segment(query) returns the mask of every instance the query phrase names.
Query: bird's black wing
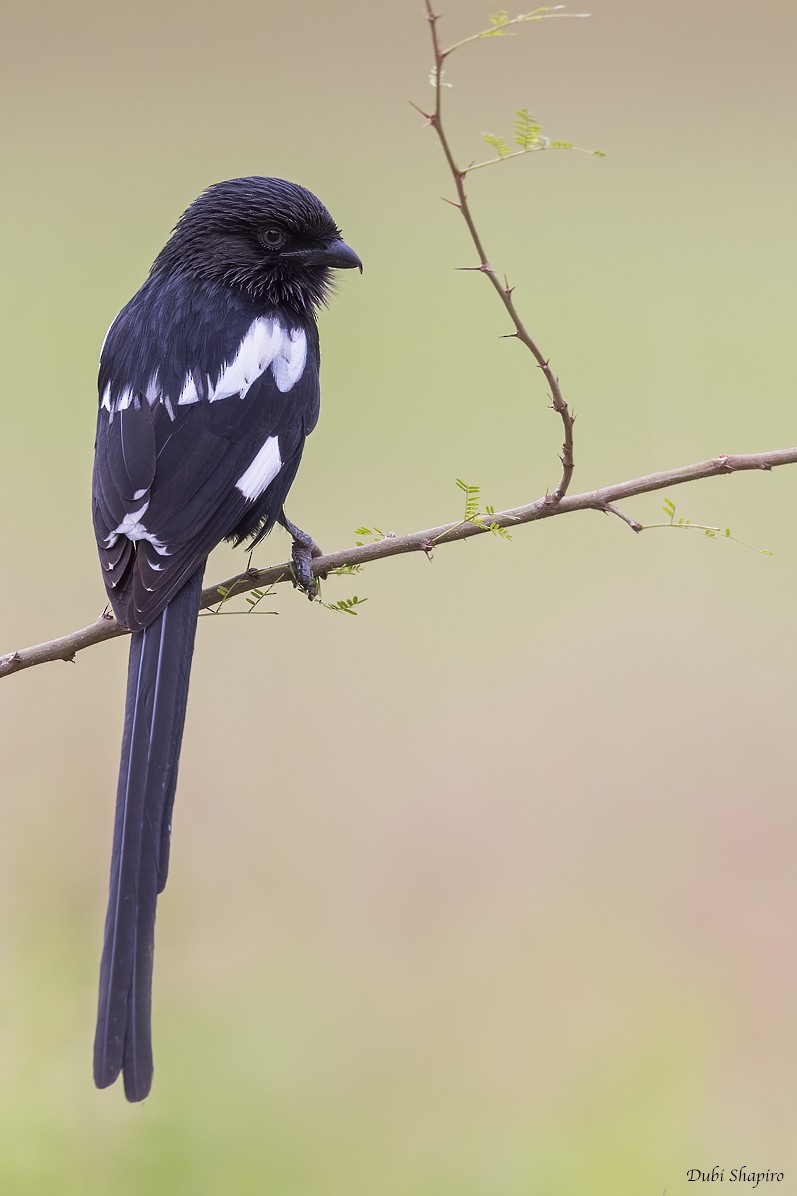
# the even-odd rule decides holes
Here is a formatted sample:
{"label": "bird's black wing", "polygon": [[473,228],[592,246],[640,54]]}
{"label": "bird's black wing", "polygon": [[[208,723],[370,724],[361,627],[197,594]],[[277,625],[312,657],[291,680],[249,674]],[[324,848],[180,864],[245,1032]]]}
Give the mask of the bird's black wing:
{"label": "bird's black wing", "polygon": [[118,617],[134,630],[151,623],[222,539],[269,528],[277,519],[300,458],[305,438],[317,420],[319,400],[318,353],[315,329],[287,329],[277,319],[254,322],[231,359],[220,363],[217,376],[186,373],[180,392],[171,397],[158,389],[157,379],[138,391],[119,385],[104,390],[98,417],[93,494],[94,525],[108,592]]}

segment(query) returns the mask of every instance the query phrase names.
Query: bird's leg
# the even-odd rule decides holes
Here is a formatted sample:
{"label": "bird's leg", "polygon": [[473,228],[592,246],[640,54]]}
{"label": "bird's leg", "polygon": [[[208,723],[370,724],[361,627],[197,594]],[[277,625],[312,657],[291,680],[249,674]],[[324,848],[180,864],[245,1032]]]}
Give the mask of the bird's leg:
{"label": "bird's leg", "polygon": [[314,600],[318,594],[318,587],[317,582],[312,573],[312,560],[323,555],[322,550],[309,534],[300,529],[287,518],[283,509],[278,521],[288,532],[293,541],[291,555],[295,579],[295,584],[305,592],[310,600]]}

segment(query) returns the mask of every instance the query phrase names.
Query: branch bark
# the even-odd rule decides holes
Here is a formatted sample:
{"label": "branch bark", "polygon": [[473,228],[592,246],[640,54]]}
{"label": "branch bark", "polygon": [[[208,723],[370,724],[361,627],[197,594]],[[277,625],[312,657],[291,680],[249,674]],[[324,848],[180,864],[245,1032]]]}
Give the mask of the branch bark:
{"label": "branch bark", "polygon": [[[400,536],[389,536],[374,543],[354,546],[313,560],[313,575],[322,577],[346,566],[360,565],[402,554],[421,551],[428,555],[441,546],[488,533],[487,523],[509,528],[583,510],[592,510],[619,515],[636,532],[645,528],[613,508],[614,504],[635,496],[706,478],[753,470],[768,471],[779,466],[797,464],[797,447],[753,454],[724,456],[666,471],[659,472],[554,501],[552,496],[544,496],[531,503],[485,517],[485,524],[454,522]],[[66,636],[0,656],[0,678],[37,665],[58,660],[73,661],[77,653],[93,645],[129,633],[113,617],[103,615],[93,623]],[[202,594],[201,609],[208,609],[239,594],[293,580],[291,565],[284,563],[261,570],[253,569],[205,589]]]}

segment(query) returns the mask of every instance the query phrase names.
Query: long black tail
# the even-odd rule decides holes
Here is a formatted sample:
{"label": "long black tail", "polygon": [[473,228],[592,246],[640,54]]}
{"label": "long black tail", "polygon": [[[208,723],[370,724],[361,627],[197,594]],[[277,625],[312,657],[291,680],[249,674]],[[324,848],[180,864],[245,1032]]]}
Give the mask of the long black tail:
{"label": "long black tail", "polygon": [[185,714],[203,570],[198,571],[150,626],[132,635],[111,865],[110,892],[101,965],[98,1015],[94,1052],[94,1079],[99,1088],[111,1085],[122,1070],[127,1100],[143,1100],[151,1088],[153,1069],[151,1038],[151,994],[156,903],[167,879],[171,818]]}

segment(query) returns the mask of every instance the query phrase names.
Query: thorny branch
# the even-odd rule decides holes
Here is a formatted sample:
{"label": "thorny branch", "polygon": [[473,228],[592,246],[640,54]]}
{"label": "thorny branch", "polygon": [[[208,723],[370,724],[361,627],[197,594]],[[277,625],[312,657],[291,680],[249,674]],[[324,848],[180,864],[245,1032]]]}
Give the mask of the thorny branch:
{"label": "thorny branch", "polygon": [[[490,523],[503,527],[512,527],[577,511],[592,510],[617,515],[637,532],[645,529],[618,509],[614,504],[637,495],[669,488],[705,478],[752,470],[768,471],[778,466],[797,464],[797,446],[758,454],[723,456],[668,471],[663,471],[577,495],[565,496],[555,505],[545,496],[529,504],[490,515]],[[322,577],[346,566],[362,565],[388,557],[414,552],[424,552],[428,555],[442,545],[489,533],[489,527],[484,524],[456,522],[400,536],[389,536],[374,543],[358,545],[313,560],[313,574]],[[69,635],[0,657],[0,678],[55,659],[72,661],[78,652],[95,644],[128,633],[111,617],[102,616],[93,623]],[[202,591],[201,609],[207,609],[238,594],[292,580],[291,568],[287,563],[261,570],[253,569]]]}
{"label": "thorny branch", "polygon": [[561,455],[562,474],[556,487],[547,497],[548,504],[555,505],[566,495],[574,472],[574,452],[573,429],[575,418],[563,396],[559,381],[546,358],[529,333],[520,316],[513,298],[513,289],[506,280],[502,281],[490,263],[480,234],[476,226],[465,188],[465,178],[469,169],[460,167],[455,160],[443,121],[442,110],[443,67],[447,57],[464,42],[443,49],[438,32],[439,16],[434,13],[431,0],[425,0],[434,54],[434,65],[432,75],[435,99],[434,111],[430,114],[418,109],[436,133],[455,185],[458,201],[454,206],[458,207],[466,224],[479,259],[479,265],[472,268],[486,275],[499,297],[516,330],[509,335],[519,340],[531,353],[546,379],[550,390],[552,407],[561,419],[563,427],[563,443]]}

